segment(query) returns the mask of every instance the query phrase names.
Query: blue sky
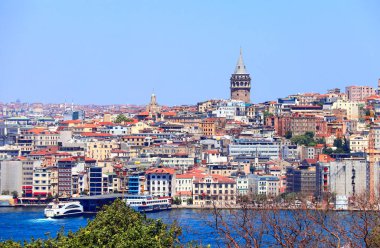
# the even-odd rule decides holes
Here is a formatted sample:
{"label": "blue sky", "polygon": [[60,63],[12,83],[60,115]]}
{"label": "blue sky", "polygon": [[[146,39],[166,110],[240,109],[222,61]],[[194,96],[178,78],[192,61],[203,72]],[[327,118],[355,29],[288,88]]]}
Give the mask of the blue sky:
{"label": "blue sky", "polygon": [[380,76],[380,1],[341,0],[291,1],[203,1],[147,1],[76,0],[68,1],[29,0],[25,1],[1,0],[0,5],[0,101],[7,102],[17,100],[32,102],[64,102],[108,104],[146,104],[154,88],[159,104],[173,105],[178,104],[191,104],[208,99],[229,98],[229,79],[237,61],[240,47],[242,47],[246,66],[252,77],[252,102],[261,102],[300,92],[323,92],[332,87],[343,88],[352,84],[377,86],[377,80]]}

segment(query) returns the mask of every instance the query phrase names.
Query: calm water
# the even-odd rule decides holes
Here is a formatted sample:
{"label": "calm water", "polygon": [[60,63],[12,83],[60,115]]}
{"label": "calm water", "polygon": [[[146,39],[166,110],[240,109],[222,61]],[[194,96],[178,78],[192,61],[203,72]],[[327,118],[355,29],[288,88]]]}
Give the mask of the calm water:
{"label": "calm water", "polygon": [[[43,213],[43,208],[0,208],[0,239],[1,241],[9,239],[18,240],[18,241],[29,240],[32,238],[45,238],[49,233],[53,238],[63,226],[66,233],[68,230],[75,231],[86,225],[89,217],[81,217],[57,219],[45,219]],[[218,242],[213,230],[208,224],[208,221],[211,217],[211,213],[204,210],[178,209],[173,209],[170,211],[165,211],[154,213],[147,213],[148,218],[161,219],[166,223],[177,221],[183,230],[183,234],[181,238],[182,242],[196,241],[204,245],[207,244],[216,245]]]}

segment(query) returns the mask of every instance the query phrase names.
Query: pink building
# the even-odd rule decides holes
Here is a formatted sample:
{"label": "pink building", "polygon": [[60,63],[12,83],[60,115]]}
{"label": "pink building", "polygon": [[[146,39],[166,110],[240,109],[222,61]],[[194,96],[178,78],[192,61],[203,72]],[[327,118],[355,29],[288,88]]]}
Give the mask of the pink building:
{"label": "pink building", "polygon": [[372,87],[366,86],[350,86],[346,87],[346,93],[349,101],[363,101],[364,99],[368,97],[376,94],[376,90]]}

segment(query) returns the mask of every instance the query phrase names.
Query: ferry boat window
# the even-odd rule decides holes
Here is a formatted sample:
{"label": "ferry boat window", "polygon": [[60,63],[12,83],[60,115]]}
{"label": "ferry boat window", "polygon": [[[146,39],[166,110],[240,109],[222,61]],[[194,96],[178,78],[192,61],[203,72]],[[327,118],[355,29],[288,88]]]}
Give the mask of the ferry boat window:
{"label": "ferry boat window", "polygon": [[70,205],[66,207],[66,209],[77,208],[80,206],[74,205]]}

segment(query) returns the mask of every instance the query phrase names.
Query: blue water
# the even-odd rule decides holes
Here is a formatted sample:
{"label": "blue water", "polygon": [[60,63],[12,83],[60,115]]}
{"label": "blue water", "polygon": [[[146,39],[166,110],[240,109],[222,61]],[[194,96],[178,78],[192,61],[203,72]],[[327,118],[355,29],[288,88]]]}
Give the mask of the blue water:
{"label": "blue water", "polygon": [[[0,241],[11,239],[19,241],[41,238],[45,238],[49,235],[54,238],[63,226],[66,233],[70,230],[75,232],[81,227],[86,226],[87,222],[90,217],[80,217],[57,219],[45,219],[43,212],[43,208],[0,208]],[[157,219],[161,219],[166,223],[171,223],[175,220],[182,228],[183,234],[180,238],[181,242],[189,242],[193,241],[205,245],[210,244],[213,246],[219,243],[213,229],[209,224],[212,214],[206,210],[178,209],[173,209],[170,211],[165,211],[153,213],[148,213],[146,217]]]}

